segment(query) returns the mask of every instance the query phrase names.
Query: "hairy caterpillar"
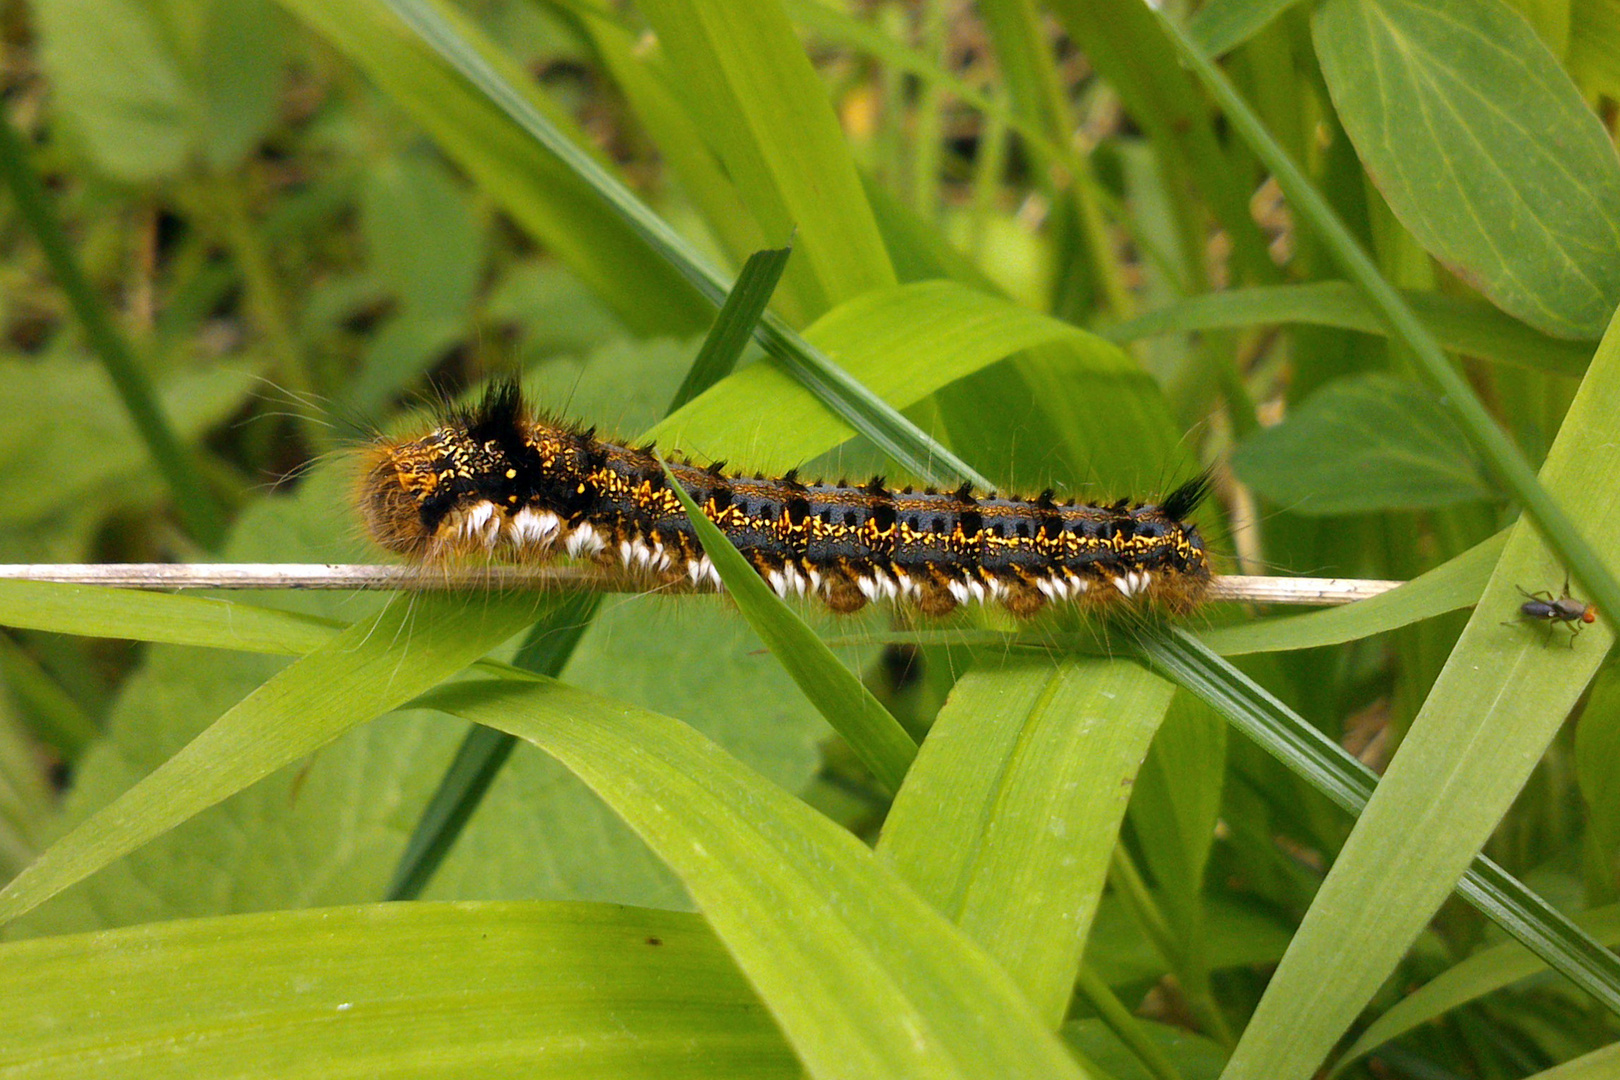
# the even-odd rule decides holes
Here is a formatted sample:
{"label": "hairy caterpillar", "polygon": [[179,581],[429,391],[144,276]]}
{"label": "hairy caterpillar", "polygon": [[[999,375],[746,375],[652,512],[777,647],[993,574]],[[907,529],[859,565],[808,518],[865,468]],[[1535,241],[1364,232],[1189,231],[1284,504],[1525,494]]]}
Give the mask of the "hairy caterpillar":
{"label": "hairy caterpillar", "polygon": [[[880,477],[861,485],[802,482],[793,471],[779,477],[730,475],[722,467],[671,463],[670,472],[780,595],[815,595],[838,612],[853,612],[872,600],[899,599],[930,615],[942,615],[961,604],[994,600],[1018,616],[1031,616],[1049,602],[1070,600],[1093,606],[1129,604],[1182,613],[1202,599],[1212,575],[1200,535],[1185,519],[1208,494],[1207,475],[1184,484],[1156,504],[1060,505],[1049,490],[1030,500],[958,490],[888,490]],[[494,385],[478,408],[452,417],[417,439],[376,443],[362,469],[358,502],[369,533],[378,543],[416,563],[438,564],[466,556],[538,561],[558,551],[615,567],[631,587],[715,590],[722,585],[650,448],[626,448],[586,430],[540,420],[527,410],[515,382]]]}

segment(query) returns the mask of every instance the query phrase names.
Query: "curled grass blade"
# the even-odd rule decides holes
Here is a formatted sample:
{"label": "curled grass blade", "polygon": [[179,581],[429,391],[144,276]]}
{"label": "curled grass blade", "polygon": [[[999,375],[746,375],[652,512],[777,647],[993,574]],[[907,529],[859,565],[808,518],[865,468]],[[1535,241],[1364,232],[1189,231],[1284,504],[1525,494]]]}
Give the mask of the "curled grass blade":
{"label": "curled grass blade", "polygon": [[0,581],[0,625],[69,634],[299,656],[327,643],[343,626],[327,619],[224,600],[100,587],[24,581]]}
{"label": "curled grass blade", "polygon": [[690,728],[676,721],[548,681],[531,684],[470,681],[440,688],[417,703],[522,736],[556,758],[601,796],[676,873],[776,1019],[812,1077],[887,1080],[895,1076],[1077,1078],[1080,1070],[1033,1012],[1005,971],[877,859],[857,838],[748,769]]}
{"label": "curled grass blade", "polygon": [[350,728],[393,709],[465,667],[533,620],[533,597],[425,595],[399,595],[375,617],[355,624],[271,678],[146,778],[56,842],[0,892],[0,922],[9,921],[168,829],[337,737]]}

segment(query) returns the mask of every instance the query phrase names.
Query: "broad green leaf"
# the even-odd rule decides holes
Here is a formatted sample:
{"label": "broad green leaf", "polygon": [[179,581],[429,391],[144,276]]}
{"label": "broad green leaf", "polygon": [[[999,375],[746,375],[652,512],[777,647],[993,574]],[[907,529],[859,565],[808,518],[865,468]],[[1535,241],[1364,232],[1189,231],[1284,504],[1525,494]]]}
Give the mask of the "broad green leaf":
{"label": "broad green leaf", "polygon": [[174,826],[337,737],[351,727],[397,707],[425,689],[459,671],[532,621],[533,602],[530,598],[425,594],[414,597],[399,595],[375,618],[361,621],[270,679],[145,779],[58,841],[0,892],[0,921],[8,921]]}
{"label": "broad green leaf", "polygon": [[535,360],[560,354],[586,354],[614,340],[629,336],[624,326],[572,271],[557,261],[536,257],[508,263],[489,287],[480,311],[489,320],[514,326],[520,330],[521,365],[526,368]]}
{"label": "broad green leaf", "polygon": [[[160,494],[145,447],[102,366],[78,359],[54,358],[42,362],[0,359],[0,409],[12,419],[0,432],[0,493],[0,522],[14,525],[89,506],[104,515],[108,505],[139,504]],[[255,377],[249,372],[219,368],[176,375],[160,385],[161,405],[181,439],[194,439],[235,411],[252,392]],[[53,476],[52,484],[38,482],[41,475]],[[33,553],[13,552],[21,562]]]}
{"label": "broad green leaf", "polygon": [[146,4],[125,0],[42,0],[33,6],[41,24],[44,63],[61,103],[97,164],[119,180],[144,181],[175,177],[194,163],[218,170],[233,168],[274,122],[282,71],[281,28],[266,0],[203,0],[188,4]]}
{"label": "broad green leaf", "polygon": [[[1385,335],[1390,331],[1364,296],[1348,283],[1329,281],[1297,285],[1265,286],[1210,293],[1188,299],[1126,321],[1098,328],[1097,332],[1107,340],[1123,343],[1161,334],[1230,328],[1240,329],[1276,323],[1320,325]],[[1561,340],[1543,335],[1488,304],[1431,293],[1407,292],[1402,295],[1445,348],[1479,358],[1578,378],[1590,360],[1591,346]]]}
{"label": "broad green leaf", "polygon": [[182,71],[166,46],[153,6],[131,0],[41,0],[33,6],[39,19],[43,61],[65,109],[97,163],[115,177],[138,181],[173,175],[184,169],[191,146],[188,112],[192,104]]}
{"label": "broad green leaf", "polygon": [[1597,678],[1579,721],[1574,752],[1578,783],[1587,808],[1585,847],[1588,863],[1587,873],[1591,895],[1612,898],[1620,888],[1620,672],[1608,667]]}
{"label": "broad green leaf", "polygon": [[1240,445],[1232,458],[1232,469],[1256,492],[1295,514],[1315,516],[1440,507],[1492,498],[1496,492],[1477,460],[1468,452],[1466,438],[1448,412],[1416,384],[1376,373],[1339,379],[1318,390],[1280,424],[1257,431]]}
{"label": "broad green leaf", "polygon": [[197,919],[0,945],[0,980],[7,988],[7,1007],[0,1011],[0,1073],[57,1078],[215,1076],[258,1078],[477,1076],[483,1077],[608,1076],[632,1078],[793,1077],[802,1073],[782,1037],[712,931],[695,915],[580,903],[386,904]]}
{"label": "broad green leaf", "polygon": [[[802,791],[817,773],[829,730],[817,711],[727,601],[712,597],[608,597],[563,672],[569,684],[627,705],[681,719],[785,792]],[[536,896],[601,900],[685,909],[692,905],[679,883],[614,814],[560,765],[528,746],[519,746],[425,891],[429,899],[522,899]]]}
{"label": "broad green leaf", "polygon": [[402,390],[413,386],[470,334],[471,320],[468,311],[457,314],[404,310],[386,320],[370,338],[362,352],[360,369],[344,390],[340,408],[359,416],[379,415]]}
{"label": "broad green leaf", "polygon": [[[1120,350],[1072,326],[952,282],[933,281],[873,292],[840,306],[807,331],[808,338],[889,404],[904,409],[946,384],[1023,349],[1049,341],[1072,342],[1080,356],[1099,374],[1136,375],[1136,365]],[[712,457],[743,457],[755,467],[777,470],[794,467],[854,436],[854,430],[820,405],[812,395],[773,365],[756,364],[738,371],[655,427],[649,434],[665,446],[682,446]]]}
{"label": "broad green leaf", "polygon": [[[1196,469],[1158,384],[1145,372],[1111,370],[1096,363],[1095,341],[1077,338],[1055,340],[973,373],[937,393],[932,401],[940,430],[1010,490],[1031,495],[1050,487],[1062,497],[1105,502],[1125,496],[1145,500],[1163,492]],[[1221,544],[1218,526],[1212,542]]]}
{"label": "broad green leaf", "polygon": [[[1403,998],[1371,1024],[1341,1056],[1329,1076],[1337,1076],[1357,1060],[1382,1045],[1437,1018],[1447,1012],[1528,977],[1546,971],[1545,964],[1517,942],[1510,942],[1484,949],[1452,967]],[[1620,906],[1612,906],[1575,915],[1575,922],[1602,944],[1612,947],[1620,944]]]}
{"label": "broad green leaf", "polygon": [[746,620],[829,723],[844,737],[861,761],[888,790],[897,791],[917,752],[914,741],[867,688],[780,598],[666,469],[666,481],[692,521],[705,554],[710,558]]}
{"label": "broad green leaf", "polygon": [[1131,661],[1073,660],[982,665],[959,680],[936,721],[885,822],[877,853],[911,886],[987,950],[1013,978],[1048,1026],[1056,1026],[1065,1014],[1135,776],[1169,704],[1172,686]]}
{"label": "broad green leaf", "polygon": [[485,237],[471,206],[469,194],[435,157],[417,153],[390,156],[370,164],[360,188],[360,225],[372,269],[407,311],[423,315],[435,314],[466,318],[481,280],[485,261]]}
{"label": "broad green leaf", "polygon": [[[631,227],[599,199],[596,190],[542,148],[495,103],[468,82],[398,20],[381,0],[280,0],[285,6],[362,69],[390,98],[423,126],[449,157],[472,176],[480,188],[528,232],[574,269],[630,327],[641,333],[684,333],[698,330],[709,318],[709,306],[664,262],[655,257]],[[460,17],[442,12],[505,79],[506,86],[582,146],[588,143],[564,114],[532,88],[529,81]]]}
{"label": "broad green leaf", "polygon": [[1605,608],[1620,610],[1620,583],[1571,519],[1541,484],[1521,449],[1508,437],[1466,380],[1444,354],[1437,340],[1383,275],[1338,214],[1269,132],[1223,72],[1188,41],[1185,34],[1160,11],[1149,9],[1184,61],[1220,106],[1237,134],[1272,172],[1299,222],[1315,234],[1328,255],[1377,308],[1412,354],[1417,372],[1455,413],[1475,447],[1550,542],[1551,546]]}
{"label": "broad green leaf", "polygon": [[435,690],[420,703],[518,735],[542,747],[592,787],[674,869],[814,1077],[1076,1077],[1080,1072],[999,966],[876,859],[858,839],[787,793],[763,780],[685,725],[558,684],[467,682]]}
{"label": "broad green leaf", "polygon": [[815,318],[834,306],[869,291],[894,285],[894,274],[845,140],[822,85],[778,0],[645,0],[638,6],[651,23],[668,58],[668,73],[682,82],[683,96],[767,237],[793,236],[800,257],[788,268],[787,281],[806,317]]}
{"label": "broad green leaf", "polygon": [[[1530,522],[1518,522],[1475,613],[1326,879],[1237,1048],[1227,1074],[1230,1080],[1303,1074],[1315,1069],[1402,957],[1506,811],[1606,654],[1614,635],[1605,622],[1589,628],[1575,649],[1548,648],[1536,628],[1511,622],[1521,600],[1518,590],[1563,578]],[[1604,338],[1547,459],[1543,481],[1598,536],[1620,528],[1620,502],[1614,495],[1620,473],[1620,332],[1619,325]]]}
{"label": "broad green leaf", "polygon": [[1208,647],[1223,655],[1311,648],[1357,640],[1473,605],[1479,598],[1508,538],[1504,533],[1488,539],[1438,567],[1389,592],[1364,601],[1312,613],[1242,622],[1202,632],[1199,636]]}
{"label": "broad green leaf", "polygon": [[1187,28],[1188,35],[1204,54],[1211,57],[1221,56],[1252,38],[1282,12],[1295,4],[1299,0],[1212,0],[1197,11]]}
{"label": "broad green leaf", "polygon": [[288,25],[269,0],[210,0],[206,2],[165,5],[165,10],[178,20],[190,16],[191,21],[178,29],[187,46],[183,59],[195,87],[196,109],[200,114],[195,135],[196,152],[215,173],[234,169],[277,122],[287,59],[284,38]]}
{"label": "broad green leaf", "polygon": [[1508,312],[1555,337],[1591,337],[1601,333],[1620,298],[1620,159],[1601,124],[1523,18],[1500,0],[1328,0],[1316,10],[1314,34],[1322,71],[1346,131],[1391,208],[1426,250]]}
{"label": "broad green leaf", "polygon": [[[517,740],[504,733],[475,725],[466,734],[420,815],[383,898],[390,901],[417,900],[455,843],[517,745]],[[600,594],[577,593],[543,597],[538,616],[514,657],[514,667],[550,677],[559,676],[599,608]]]}

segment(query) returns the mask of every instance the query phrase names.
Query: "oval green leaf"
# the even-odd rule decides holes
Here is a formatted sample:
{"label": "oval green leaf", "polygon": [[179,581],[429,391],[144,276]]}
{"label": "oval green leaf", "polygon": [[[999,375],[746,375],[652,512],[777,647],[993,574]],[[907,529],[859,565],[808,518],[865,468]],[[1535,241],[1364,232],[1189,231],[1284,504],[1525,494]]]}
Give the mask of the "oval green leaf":
{"label": "oval green leaf", "polygon": [[1366,168],[1395,213],[1426,250],[1508,312],[1555,337],[1599,336],[1620,299],[1620,159],[1602,125],[1524,18],[1501,0],[1327,0],[1315,13],[1314,37],[1323,74],[1345,128]]}
{"label": "oval green leaf", "polygon": [[1314,516],[1439,507],[1493,498],[1495,492],[1477,461],[1467,450],[1467,439],[1446,409],[1415,385],[1385,374],[1343,377],[1318,391],[1282,423],[1256,432],[1241,444],[1231,459],[1233,470],[1258,493],[1293,513]]}

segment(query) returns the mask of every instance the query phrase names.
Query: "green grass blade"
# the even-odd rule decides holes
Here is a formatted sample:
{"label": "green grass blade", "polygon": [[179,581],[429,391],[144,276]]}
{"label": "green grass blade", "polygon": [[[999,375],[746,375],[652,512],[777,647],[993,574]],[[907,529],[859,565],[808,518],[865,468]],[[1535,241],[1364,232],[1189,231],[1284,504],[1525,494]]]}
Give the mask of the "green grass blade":
{"label": "green grass blade", "polygon": [[[1579,648],[1550,647],[1537,628],[1514,623],[1523,589],[1556,588],[1563,575],[1527,520],[1516,525],[1479,605],[1314,901],[1234,1055],[1228,1078],[1283,1076],[1315,1069],[1402,957],[1506,811],[1601,663],[1614,637],[1606,622],[1587,629]],[[1619,320],[1597,351],[1542,470],[1547,484],[1600,536],[1620,530],[1620,502],[1614,498],[1620,470],[1620,325]],[[1620,1009],[1619,981],[1598,996],[1611,1008]]]}
{"label": "green grass blade", "polygon": [[1530,1080],[1603,1080],[1615,1076],[1620,1067],[1620,1043],[1615,1043],[1535,1074]]}
{"label": "green grass blade", "polygon": [[691,914],[585,903],[483,903],[475,904],[385,904],[186,920],[0,945],[0,983],[6,986],[7,1007],[0,1011],[0,1073],[59,1078],[218,1076],[268,1080],[346,1076],[389,1078],[456,1075],[487,1077],[594,1076],[671,1080],[724,1076],[760,1080],[803,1075],[793,1055],[726,951],[699,917]]}
{"label": "green grass blade", "polygon": [[[415,899],[456,842],[516,743],[512,736],[480,727],[469,732],[419,819],[386,895],[389,900]],[[758,252],[749,258],[677,394],[672,409],[725,376],[734,367],[772,293],[792,250],[788,248]],[[516,667],[550,677],[559,676],[595,615],[601,597],[590,594],[573,594],[548,604],[548,611],[532,628],[516,659]]]}
{"label": "green grass blade", "polygon": [[0,118],[0,170],[20,213],[41,248],[99,360],[105,368],[145,446],[171,490],[180,520],[194,540],[207,550],[217,549],[224,536],[225,513],[202,478],[196,463],[170,423],[149,378],[81,268],[38,177],[29,162],[25,146],[9,119]]}
{"label": "green grass blade", "polygon": [[786,286],[800,298],[799,308],[810,318],[865,292],[895,284],[894,273],[864,193],[847,142],[828,99],[827,89],[811,65],[779,0],[645,0],[639,5],[669,59],[669,72],[685,89],[683,96],[737,186],[737,192],[767,236],[780,237],[792,231],[800,258],[788,271]]}
{"label": "green grass blade", "polygon": [[419,817],[385,894],[387,902],[417,900],[449,852],[517,744],[512,735],[475,725],[466,735],[428,803]]}
{"label": "green grass blade", "polygon": [[1451,365],[1432,334],[1384,277],[1344,223],[1272,136],[1223,73],[1188,41],[1185,34],[1160,12],[1153,11],[1183,58],[1228,117],[1233,127],[1274,175],[1301,223],[1313,231],[1339,266],[1391,326],[1396,337],[1412,350],[1419,373],[1452,409],[1493,471],[1515,496],[1572,573],[1605,611],[1620,611],[1620,584],[1566,513],[1543,488],[1522,453],[1497,424],[1462,375]]}
{"label": "green grass blade", "polygon": [[[439,8],[422,0],[374,0],[383,3],[519,128],[543,147],[626,222],[642,245],[648,246],[715,306],[722,304],[729,283],[680,236],[563,133],[477,51]],[[756,337],[781,368],[836,414],[914,474],[941,483],[964,479],[989,486],[980,476],[800,336],[781,319],[768,311],[755,330]],[[310,0],[282,0],[307,10]]]}
{"label": "green grass blade", "polygon": [[979,943],[1008,971],[1044,1020],[1054,1028],[1063,1020],[1079,970],[1082,950],[1105,883],[1132,784],[1172,698],[1173,686],[1131,661],[1068,658],[1055,666],[1044,660],[977,667],[956,683],[896,798],[877,847],[878,853],[917,891]]}
{"label": "green grass blade", "polygon": [[[1143,635],[1137,643],[1154,668],[1205,700],[1242,733],[1340,807],[1355,816],[1366,806],[1378,782],[1376,774],[1258,685],[1228,665],[1189,634],[1178,630],[1171,636]],[[1620,1014],[1620,961],[1563,915],[1484,856],[1476,857],[1456,888],[1459,895],[1561,973]]]}
{"label": "green grass blade", "polygon": [[[424,17],[443,27],[487,80],[487,86],[454,69],[399,24],[404,13],[380,0],[279,0],[285,7],[343,53],[433,136],[436,142],[521,226],[565,262],[634,329],[644,333],[692,333],[706,325],[710,309],[675,269],[648,251],[634,222],[625,222],[622,207],[603,204],[603,191],[629,192],[568,135],[565,115],[526,87],[524,78],[460,16],[420,4]],[[550,142],[535,146],[531,133],[512,119],[516,111],[546,132]],[[558,145],[567,147],[569,158],[555,153]]]}
{"label": "green grass blade", "polygon": [[[1363,294],[1349,283],[1328,281],[1285,286],[1261,286],[1204,294],[1095,331],[1108,340],[1123,343],[1159,335],[1293,323],[1333,327],[1388,336],[1389,328]],[[1401,295],[1444,348],[1489,361],[1578,378],[1587,369],[1593,345],[1550,338],[1488,304],[1433,293],[1405,291]]]}
{"label": "green grass blade", "polygon": [[[1340,1057],[1328,1076],[1337,1076],[1362,1056],[1460,1006],[1547,969],[1543,962],[1519,943],[1508,942],[1479,951],[1406,996],[1375,1020]],[[1612,947],[1620,943],[1620,905],[1612,905],[1574,915],[1575,923],[1601,944]]]}
{"label": "green grass blade", "polygon": [[792,253],[792,246],[756,252],[747,260],[707,336],[693,364],[673,398],[667,412],[672,413],[731,373],[734,369],[772,295]]}
{"label": "green grass blade", "polygon": [[0,581],[0,625],[83,636],[154,642],[286,655],[301,655],[326,644],[343,626],[315,616],[276,610],[228,600],[110,588],[27,581]]}
{"label": "green grass blade", "polygon": [[[515,739],[505,733],[477,726],[469,731],[417,821],[384,898],[391,901],[416,899],[449,853],[515,746]],[[548,677],[558,677],[591,623],[601,600],[600,594],[577,593],[542,598],[542,611],[513,660],[517,669]]]}
{"label": "green grass blade", "polygon": [[55,843],[0,892],[0,922],[9,921],[168,829],[337,737],[346,730],[401,705],[429,687],[464,668],[533,619],[533,597],[399,595],[374,618],[356,624],[271,678],[145,779]]}
{"label": "green grass blade", "polygon": [[1295,4],[1300,0],[1212,0],[1199,10],[1188,26],[1188,36],[1206,56],[1218,57],[1237,47],[1257,34],[1283,11]]}
{"label": "green grass blade", "polygon": [[670,490],[676,494],[697,531],[704,552],[710,558],[746,620],[808,698],[847,742],[877,780],[890,791],[898,791],[917,751],[915,742],[855,675],[776,594],[666,469],[665,474]]}
{"label": "green grass blade", "polygon": [[1480,597],[1508,538],[1505,532],[1488,539],[1434,569],[1389,592],[1361,602],[1305,614],[1241,622],[1200,633],[1200,638],[1209,649],[1226,656],[1319,647],[1357,640],[1473,605]]}
{"label": "green grass blade", "polygon": [[[951,281],[929,281],[871,293],[831,311],[807,332],[811,340],[843,363],[847,371],[896,408],[906,408],[943,386],[1024,349],[1055,341],[1069,343],[1086,366],[1104,375],[1135,376],[1138,367],[1123,351],[1076,327]],[[773,367],[754,364],[737,372],[657,426],[648,434],[665,446],[761,448],[749,458],[751,464],[773,471],[793,467],[851,438],[857,431],[820,405],[817,398]],[[774,437],[763,447],[757,433],[767,425]]]}
{"label": "green grass blade", "polygon": [[788,793],[756,775],[686,725],[556,683],[465,682],[440,688],[419,703],[522,736],[556,758],[601,796],[675,872],[780,1025],[812,1076],[821,1078],[966,1077],[1077,1077],[1080,1071],[1030,1008],[1005,972],[877,859],[859,840]]}

